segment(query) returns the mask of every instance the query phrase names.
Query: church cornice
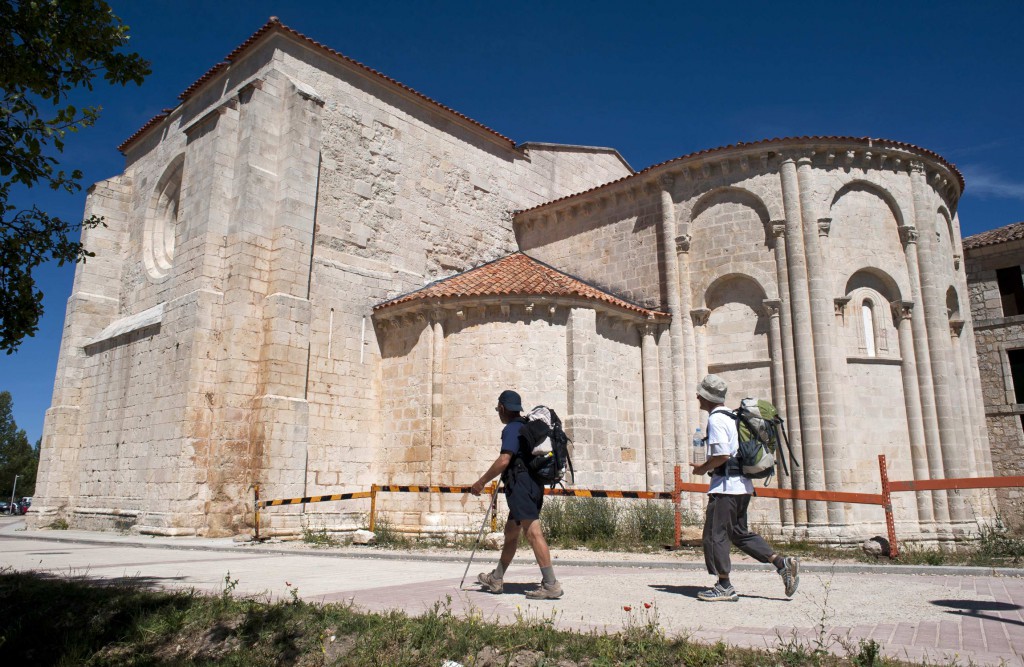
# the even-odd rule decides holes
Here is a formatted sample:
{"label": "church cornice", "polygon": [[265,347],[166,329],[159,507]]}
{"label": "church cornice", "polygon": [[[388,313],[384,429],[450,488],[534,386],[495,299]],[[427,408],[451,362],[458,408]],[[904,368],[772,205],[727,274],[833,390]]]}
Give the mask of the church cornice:
{"label": "church cornice", "polygon": [[694,182],[745,173],[752,169],[768,170],[771,166],[785,160],[810,160],[815,164],[906,172],[914,164],[923,165],[930,182],[955,202],[964,189],[964,178],[955,166],[937,153],[909,143],[866,137],[820,136],[798,137],[776,138],[703,150],[650,166],[636,173],[575,194],[559,198],[515,213],[514,220],[531,226],[543,216],[572,214],[573,208],[596,198],[614,201],[622,191],[638,192],[652,184],[659,184],[663,175],[672,175],[677,182]]}

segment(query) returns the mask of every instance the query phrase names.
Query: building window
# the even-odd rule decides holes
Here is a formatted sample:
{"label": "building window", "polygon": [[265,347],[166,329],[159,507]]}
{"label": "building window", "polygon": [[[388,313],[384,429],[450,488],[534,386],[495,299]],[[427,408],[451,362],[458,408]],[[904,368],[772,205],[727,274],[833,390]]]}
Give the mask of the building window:
{"label": "building window", "polygon": [[1024,314],[1024,285],[1020,265],[996,270],[996,275],[1002,303],[1003,317],[1009,317]]}
{"label": "building window", "polygon": [[865,346],[865,352],[868,357],[872,357],[876,356],[876,345],[874,324],[873,305],[870,300],[865,300],[862,304],[862,309],[863,331]]}
{"label": "building window", "polygon": [[1019,404],[1024,404],[1024,349],[1007,350],[1015,398],[1015,402]]}

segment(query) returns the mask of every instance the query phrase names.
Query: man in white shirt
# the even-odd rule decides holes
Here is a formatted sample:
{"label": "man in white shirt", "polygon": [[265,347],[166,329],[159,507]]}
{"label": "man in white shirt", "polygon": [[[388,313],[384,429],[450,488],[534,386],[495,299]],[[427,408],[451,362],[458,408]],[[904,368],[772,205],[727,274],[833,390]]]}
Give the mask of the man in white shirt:
{"label": "man in white shirt", "polygon": [[736,457],[739,447],[736,419],[731,411],[724,407],[727,385],[722,378],[709,374],[697,386],[697,396],[701,409],[708,412],[707,437],[708,457],[704,464],[691,463],[695,476],[712,472],[703,536],[703,549],[708,573],[717,576],[717,582],[713,587],[698,594],[699,599],[705,601],[737,601],[739,596],[729,580],[731,568],[730,545],[734,545],[760,562],[773,564],[783,580],[787,597],[791,597],[796,591],[799,583],[799,558],[779,556],[762,537],[748,529],[747,512],[754,490],[751,480],[743,476]]}

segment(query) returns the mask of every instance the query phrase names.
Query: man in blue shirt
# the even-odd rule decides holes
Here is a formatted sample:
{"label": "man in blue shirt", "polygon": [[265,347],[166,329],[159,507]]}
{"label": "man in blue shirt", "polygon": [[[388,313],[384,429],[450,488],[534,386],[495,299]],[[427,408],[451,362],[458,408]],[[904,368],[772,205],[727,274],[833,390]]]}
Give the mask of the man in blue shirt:
{"label": "man in blue shirt", "polygon": [[491,572],[478,574],[478,581],[485,590],[494,593],[503,593],[503,576],[515,555],[521,533],[525,532],[526,537],[533,550],[542,574],[541,586],[526,593],[528,599],[557,599],[563,595],[562,587],[555,578],[548,545],[544,537],[539,519],[544,497],[543,485],[533,478],[526,467],[526,459],[531,455],[520,435],[525,423],[522,413],[522,402],[518,392],[506,389],[500,395],[495,409],[503,425],[500,454],[488,469],[471,487],[472,494],[479,496],[488,482],[501,474],[509,510],[509,517],[504,529],[504,542],[498,566]]}

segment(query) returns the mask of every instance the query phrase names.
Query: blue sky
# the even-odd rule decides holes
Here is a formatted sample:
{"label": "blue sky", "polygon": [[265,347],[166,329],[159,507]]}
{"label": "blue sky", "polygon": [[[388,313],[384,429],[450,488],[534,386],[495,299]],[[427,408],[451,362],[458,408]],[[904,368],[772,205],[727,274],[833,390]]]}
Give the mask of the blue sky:
{"label": "blue sky", "polygon": [[[1024,152],[1024,50],[1021,46],[1024,2],[718,2],[451,2],[317,2],[113,0],[112,7],[131,28],[132,47],[152,62],[153,73],[141,88],[112,89],[100,84],[88,100],[105,108],[99,124],[70,139],[62,163],[84,171],[86,185],[123,171],[123,159],[115,147],[163,108],[176,106],[177,95],[275,14],[285,24],[393,78],[519,142],[534,141],[616,147],[635,169],[702,149],[775,137],[820,134],[866,136],[906,141],[937,152],[960,167],[968,183],[958,211],[965,236],[1024,220],[1024,177],[1019,156]],[[13,393],[16,420],[33,442],[41,435],[44,412],[49,405],[73,267],[48,266],[38,272],[46,310],[39,332],[11,356],[0,355],[0,389]],[[52,213],[80,217],[86,198],[40,191],[26,195]]]}

